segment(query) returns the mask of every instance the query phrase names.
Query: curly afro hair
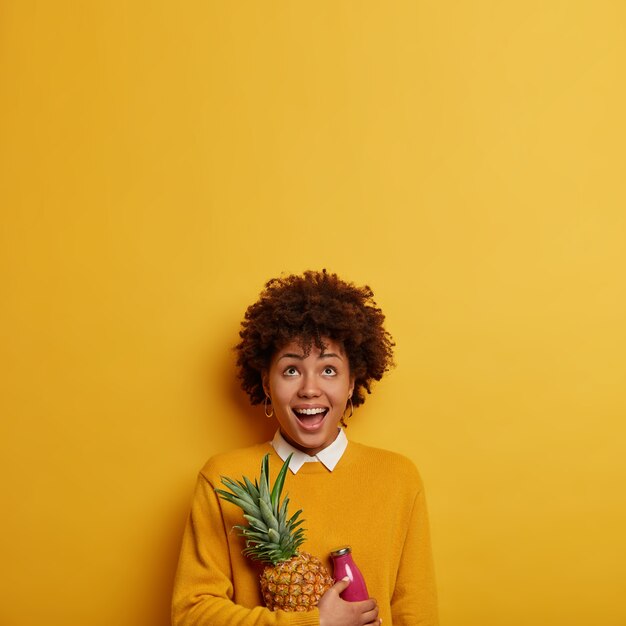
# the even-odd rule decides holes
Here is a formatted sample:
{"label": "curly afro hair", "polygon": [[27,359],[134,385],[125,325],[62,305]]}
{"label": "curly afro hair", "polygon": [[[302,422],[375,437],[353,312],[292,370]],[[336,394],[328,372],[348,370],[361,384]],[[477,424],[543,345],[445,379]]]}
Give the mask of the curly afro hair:
{"label": "curly afro hair", "polygon": [[293,340],[298,340],[306,351],[313,345],[323,351],[325,338],[341,343],[348,358],[351,374],[355,381],[352,399],[354,407],[366,401],[364,391],[371,394],[371,382],[379,380],[393,365],[393,339],[383,326],[385,316],[373,299],[373,292],[368,286],[358,287],[342,280],[336,274],[328,273],[325,269],[320,272],[312,271],[269,280],[257,301],[247,309],[239,335],[242,341],[236,346],[238,374],[243,390],[248,394],[253,405],[261,403],[265,397],[262,381],[262,373],[268,370],[274,353]]}

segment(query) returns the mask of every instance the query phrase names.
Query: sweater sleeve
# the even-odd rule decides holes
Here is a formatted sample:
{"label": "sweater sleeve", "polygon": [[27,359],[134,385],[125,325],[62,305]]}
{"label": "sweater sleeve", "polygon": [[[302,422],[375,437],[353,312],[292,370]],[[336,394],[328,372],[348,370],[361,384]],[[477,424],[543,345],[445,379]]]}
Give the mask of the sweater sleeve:
{"label": "sweater sleeve", "polygon": [[391,603],[391,609],[394,626],[438,626],[437,600],[426,503],[423,489],[420,484],[420,488],[415,498],[408,520],[408,525],[395,587]]}
{"label": "sweater sleeve", "polygon": [[233,602],[233,581],[226,532],[217,496],[205,476],[199,475],[191,510],[184,534],[174,586],[172,606],[172,626],[319,626],[319,613],[317,609],[302,613],[278,611],[273,612],[264,607],[247,608]]}

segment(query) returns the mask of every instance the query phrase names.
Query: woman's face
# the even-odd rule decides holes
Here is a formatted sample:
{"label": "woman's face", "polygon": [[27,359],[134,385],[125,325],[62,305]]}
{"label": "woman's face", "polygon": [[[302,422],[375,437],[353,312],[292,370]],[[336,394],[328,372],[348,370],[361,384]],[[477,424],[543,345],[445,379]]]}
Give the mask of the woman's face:
{"label": "woman's face", "polygon": [[275,416],[280,426],[281,433],[289,443],[310,455],[314,455],[332,443],[338,435],[338,425],[353,391],[354,382],[351,376],[348,360],[341,344],[324,338],[326,347],[323,352],[313,344],[307,356],[298,341],[292,341],[274,354],[269,369],[263,377],[264,389],[271,399]]}

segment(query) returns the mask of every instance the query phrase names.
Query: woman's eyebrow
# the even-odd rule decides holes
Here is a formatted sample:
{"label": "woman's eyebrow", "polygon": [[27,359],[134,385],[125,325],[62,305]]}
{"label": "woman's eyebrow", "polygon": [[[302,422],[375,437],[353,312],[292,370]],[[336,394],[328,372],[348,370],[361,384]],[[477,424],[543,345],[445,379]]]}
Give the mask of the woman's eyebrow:
{"label": "woman's eyebrow", "polygon": [[293,358],[302,360],[306,357],[305,356],[301,354],[291,353],[285,353],[280,356],[278,360],[280,360],[284,358]]}
{"label": "woman's eyebrow", "polygon": [[[302,354],[290,353],[285,353],[280,356],[278,360],[285,358],[293,358],[297,359],[302,360],[306,358],[306,356]],[[322,359],[323,358],[330,358],[334,357],[343,360],[340,354],[333,353],[321,353],[318,358]]]}

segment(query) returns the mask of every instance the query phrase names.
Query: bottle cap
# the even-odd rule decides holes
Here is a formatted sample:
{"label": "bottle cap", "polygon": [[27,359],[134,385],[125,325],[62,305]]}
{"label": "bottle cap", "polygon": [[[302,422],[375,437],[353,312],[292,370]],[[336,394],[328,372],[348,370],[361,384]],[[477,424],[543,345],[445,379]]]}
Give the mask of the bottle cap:
{"label": "bottle cap", "polygon": [[331,551],[331,557],[336,557],[351,553],[351,547],[348,545],[344,546],[342,546]]}

